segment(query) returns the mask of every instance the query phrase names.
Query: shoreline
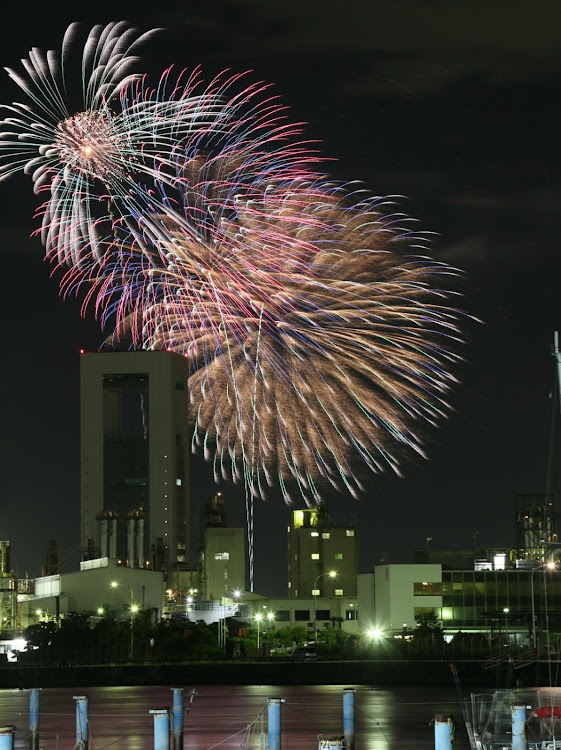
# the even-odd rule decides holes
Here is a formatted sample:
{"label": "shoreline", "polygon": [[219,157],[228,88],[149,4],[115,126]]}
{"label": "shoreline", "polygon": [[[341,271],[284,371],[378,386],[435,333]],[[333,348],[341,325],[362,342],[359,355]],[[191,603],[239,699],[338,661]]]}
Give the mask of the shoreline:
{"label": "shoreline", "polygon": [[[413,685],[454,686],[454,678],[449,662],[424,660],[407,661],[397,660],[318,661],[307,663],[283,661],[241,660],[227,662],[205,661],[176,663],[54,664],[10,664],[0,668],[0,688],[25,689],[39,687],[58,687],[134,685],[140,686],[181,684],[218,685],[257,685],[261,684],[304,685],[315,684],[336,685],[345,684],[368,685]],[[498,669],[486,669],[483,661],[454,661],[461,684],[495,688],[522,685],[529,688],[532,683],[528,678],[536,676],[536,664],[511,673],[506,665]],[[540,665],[545,671],[547,661]]]}

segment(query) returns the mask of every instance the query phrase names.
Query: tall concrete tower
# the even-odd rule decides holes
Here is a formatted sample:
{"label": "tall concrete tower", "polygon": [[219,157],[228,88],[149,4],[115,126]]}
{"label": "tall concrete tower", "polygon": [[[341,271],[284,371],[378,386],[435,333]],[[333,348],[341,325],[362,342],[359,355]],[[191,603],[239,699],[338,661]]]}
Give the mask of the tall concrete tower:
{"label": "tall concrete tower", "polygon": [[187,561],[189,536],[189,459],[190,437],[188,422],[187,362],[178,354],[161,351],[84,353],[81,358],[81,539],[83,558],[110,557],[127,566],[159,570]]}

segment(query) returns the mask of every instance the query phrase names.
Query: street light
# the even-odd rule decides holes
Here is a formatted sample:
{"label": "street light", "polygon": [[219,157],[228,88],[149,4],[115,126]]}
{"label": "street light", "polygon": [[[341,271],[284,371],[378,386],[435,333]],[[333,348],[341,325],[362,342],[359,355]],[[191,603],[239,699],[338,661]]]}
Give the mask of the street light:
{"label": "street light", "polygon": [[319,574],[315,579],[314,584],[313,592],[314,596],[314,615],[315,637],[315,641],[317,644],[317,590],[318,592],[317,585],[319,579],[325,576],[332,578],[336,577],[337,573],[336,571],[330,571],[328,572]]}
{"label": "street light", "polygon": [[133,658],[134,642],[134,636],[133,621],[134,615],[138,610],[138,606],[133,603],[134,596],[133,589],[130,585],[121,582],[115,581],[111,581],[111,587],[116,589],[120,586],[124,586],[129,589],[130,593],[130,610],[131,614],[130,627],[130,648],[129,657],[132,661]]}

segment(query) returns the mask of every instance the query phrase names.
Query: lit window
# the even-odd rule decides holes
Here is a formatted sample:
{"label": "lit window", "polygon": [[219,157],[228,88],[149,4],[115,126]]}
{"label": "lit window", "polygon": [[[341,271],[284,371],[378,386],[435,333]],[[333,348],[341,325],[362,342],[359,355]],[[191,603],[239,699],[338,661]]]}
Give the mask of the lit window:
{"label": "lit window", "polygon": [[176,485],[178,486],[182,486],[182,480],[180,478],[176,478]]}
{"label": "lit window", "polygon": [[322,539],[330,539],[330,532],[322,532]]}
{"label": "lit window", "polygon": [[229,553],[227,552],[219,552],[214,554],[214,559],[217,560],[229,560]]}
{"label": "lit window", "polygon": [[336,596],[342,596],[343,594],[343,589],[335,589],[335,591],[334,592]]}
{"label": "lit window", "polygon": [[314,596],[319,596],[320,594],[320,589],[312,589],[311,595]]}
{"label": "lit window", "polygon": [[354,529],[347,529],[346,532],[346,536],[349,537],[354,537],[355,533]]}
{"label": "lit window", "polygon": [[320,556],[319,553],[312,553],[311,555],[311,559],[314,560],[319,560]]}
{"label": "lit window", "polygon": [[343,559],[343,555],[342,553],[339,553],[335,554],[334,558],[338,560],[342,560]]}
{"label": "lit window", "polygon": [[319,533],[316,531],[312,531],[311,533],[311,537],[319,537]]}
{"label": "lit window", "polygon": [[413,587],[413,592],[415,596],[440,596],[442,593],[442,586],[440,582],[414,582]]}

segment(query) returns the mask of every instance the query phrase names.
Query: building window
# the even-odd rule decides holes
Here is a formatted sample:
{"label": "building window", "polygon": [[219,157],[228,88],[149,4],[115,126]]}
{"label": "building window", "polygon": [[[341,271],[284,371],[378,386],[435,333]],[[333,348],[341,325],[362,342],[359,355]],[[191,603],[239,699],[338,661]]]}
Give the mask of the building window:
{"label": "building window", "polygon": [[334,594],[337,596],[342,596],[343,594],[343,589],[335,589]]}
{"label": "building window", "polygon": [[320,596],[320,589],[312,589],[311,595],[314,596]]}
{"label": "building window", "polygon": [[214,554],[214,559],[217,560],[229,560],[229,553],[227,552],[219,552]]}
{"label": "building window", "polygon": [[312,531],[310,535],[312,537],[319,537],[319,532]]}
{"label": "building window", "polygon": [[349,537],[353,537],[355,536],[355,532],[354,529],[347,529],[346,532],[346,536]]}
{"label": "building window", "polygon": [[320,558],[320,557],[319,553],[312,553],[311,555],[311,559],[314,560],[319,560]]}
{"label": "building window", "polygon": [[335,553],[334,559],[338,560],[342,560],[343,558],[343,553],[337,553],[336,555]]}
{"label": "building window", "polygon": [[279,610],[275,612],[275,620],[278,621],[290,621],[290,611],[288,610]]}
{"label": "building window", "polygon": [[330,532],[322,532],[322,539],[330,539]]}
{"label": "building window", "polygon": [[345,619],[348,620],[357,620],[358,615],[358,611],[354,609],[348,609],[350,610],[346,610]]}
{"label": "building window", "polygon": [[294,613],[294,620],[297,621],[302,621],[309,620],[310,618],[310,611],[308,610],[295,610]]}
{"label": "building window", "polygon": [[416,582],[413,584],[414,592],[414,596],[440,596],[442,593],[442,584],[439,582]]}
{"label": "building window", "polygon": [[316,619],[319,621],[328,621],[331,619],[330,610],[328,609],[320,609],[322,610],[317,610],[316,615]]}

